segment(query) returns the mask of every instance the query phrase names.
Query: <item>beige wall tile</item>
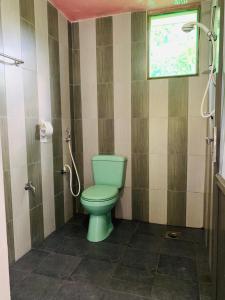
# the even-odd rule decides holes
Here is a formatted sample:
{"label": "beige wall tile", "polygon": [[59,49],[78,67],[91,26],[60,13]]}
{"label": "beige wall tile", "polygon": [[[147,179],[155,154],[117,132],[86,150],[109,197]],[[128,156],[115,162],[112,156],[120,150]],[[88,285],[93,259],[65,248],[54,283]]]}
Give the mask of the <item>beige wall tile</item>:
{"label": "beige wall tile", "polygon": [[150,189],[155,189],[166,190],[167,188],[167,157],[166,155],[150,154],[149,159],[149,185]]}
{"label": "beige wall tile", "polygon": [[80,52],[81,80],[81,85],[82,107],[82,119],[89,118],[96,118],[98,114],[97,109],[97,75],[96,52],[96,35],[95,20],[87,20],[79,23]]}
{"label": "beige wall tile", "polygon": [[122,195],[118,202],[117,201],[116,208],[116,217],[118,218],[130,220],[132,219],[132,192],[130,187],[125,187]]}
{"label": "beige wall tile", "polygon": [[162,224],[167,224],[167,191],[165,190],[160,190],[154,189],[156,190],[150,189],[149,192],[149,222],[153,223]]}
{"label": "beige wall tile", "polygon": [[[190,77],[189,80],[189,98],[188,103],[189,101],[188,108],[188,113],[189,117],[192,116],[199,117],[200,115],[200,108],[203,96],[208,79],[208,75],[200,75],[202,76],[194,77]],[[205,104],[209,103],[208,102],[208,98],[207,96],[205,103]],[[205,107],[204,111],[207,111],[207,104]]]}
{"label": "beige wall tile", "polygon": [[124,194],[118,205],[117,214],[118,212],[118,217],[123,217],[130,220],[132,214],[131,205],[131,129],[131,13],[118,15],[113,17],[113,53],[114,97],[114,136],[115,154],[126,156],[128,158],[127,165],[125,186],[130,188],[125,188]]}
{"label": "beige wall tile", "polygon": [[186,225],[187,227],[202,228],[203,226],[203,221],[204,201],[204,194],[202,193],[196,193],[188,192],[187,195],[187,200],[186,219]]}
{"label": "beige wall tile", "polygon": [[15,254],[15,259],[17,260],[21,257],[31,249],[31,244],[30,239],[31,241],[30,230],[30,221],[28,223],[28,220],[30,220],[30,215],[28,209],[25,213],[19,216],[14,218],[13,222],[14,228],[14,234]]}
{"label": "beige wall tile", "polygon": [[206,153],[206,141],[205,139],[207,134],[206,131],[207,124],[206,120],[200,117],[189,117],[188,122],[188,154],[191,155],[205,155]]}
{"label": "beige wall tile", "polygon": [[205,168],[205,156],[203,155],[188,155],[187,182],[187,191],[190,192],[203,193],[204,191],[204,184],[205,178],[204,180]]}
{"label": "beige wall tile", "polygon": [[168,123],[168,119],[166,118],[150,118],[149,121],[149,153],[152,154],[167,154],[167,143]]}
{"label": "beige wall tile", "polygon": [[2,29],[4,44],[4,52],[11,56],[19,58],[21,58],[21,51],[20,30],[20,13],[19,0],[2,0],[1,2],[2,24]]}
{"label": "beige wall tile", "polygon": [[154,118],[159,117],[168,117],[168,79],[158,79],[156,80],[149,80],[149,116]]}
{"label": "beige wall tile", "polygon": [[92,185],[93,183],[92,171],[91,160],[92,156],[98,154],[98,122],[97,118],[95,119],[82,119],[83,123],[83,153],[84,173],[84,185],[87,186]]}
{"label": "beige wall tile", "polygon": [[92,156],[98,153],[98,116],[97,93],[97,77],[96,54],[96,33],[95,20],[88,20],[79,23],[80,54],[81,78],[81,90],[82,112],[83,143],[83,153],[84,175],[84,185],[88,186],[93,184],[91,164],[91,160]]}

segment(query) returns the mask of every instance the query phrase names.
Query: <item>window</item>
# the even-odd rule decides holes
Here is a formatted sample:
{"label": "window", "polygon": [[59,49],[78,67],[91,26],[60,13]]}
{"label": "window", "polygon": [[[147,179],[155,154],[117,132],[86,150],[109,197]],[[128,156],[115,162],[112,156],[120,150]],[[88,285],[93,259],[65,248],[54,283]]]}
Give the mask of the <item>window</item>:
{"label": "window", "polygon": [[151,78],[170,77],[175,76],[196,75],[198,71],[198,31],[195,26],[191,32],[187,33],[183,32],[181,28],[186,22],[198,21],[198,9],[190,10],[171,13],[164,14],[153,16],[149,16],[149,20],[148,24],[149,28],[149,46],[148,69],[148,77]]}

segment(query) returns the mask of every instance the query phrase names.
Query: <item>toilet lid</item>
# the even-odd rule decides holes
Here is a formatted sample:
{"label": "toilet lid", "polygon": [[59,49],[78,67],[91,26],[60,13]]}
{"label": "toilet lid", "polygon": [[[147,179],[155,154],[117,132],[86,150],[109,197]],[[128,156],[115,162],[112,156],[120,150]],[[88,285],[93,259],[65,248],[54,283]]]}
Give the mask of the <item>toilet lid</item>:
{"label": "toilet lid", "polygon": [[84,190],[81,197],[89,201],[104,201],[109,200],[116,196],[118,193],[118,188],[113,186],[101,185],[94,185],[96,186],[92,186]]}

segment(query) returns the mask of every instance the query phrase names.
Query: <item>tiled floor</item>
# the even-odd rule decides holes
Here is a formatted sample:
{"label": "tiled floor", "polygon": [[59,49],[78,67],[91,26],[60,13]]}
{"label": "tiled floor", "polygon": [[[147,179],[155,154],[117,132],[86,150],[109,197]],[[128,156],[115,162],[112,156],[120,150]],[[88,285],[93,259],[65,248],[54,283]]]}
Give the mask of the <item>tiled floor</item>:
{"label": "tiled floor", "polygon": [[86,240],[87,222],[86,217],[78,216],[60,230],[52,235],[38,248],[32,250],[11,267],[11,285],[12,299],[19,300],[118,300],[210,300],[211,284],[207,262],[207,258],[203,244],[203,231],[190,229],[180,228],[181,234],[180,240],[173,240],[165,238],[166,231],[173,228],[160,225],[115,220],[115,229],[110,237],[102,243],[91,243]]}

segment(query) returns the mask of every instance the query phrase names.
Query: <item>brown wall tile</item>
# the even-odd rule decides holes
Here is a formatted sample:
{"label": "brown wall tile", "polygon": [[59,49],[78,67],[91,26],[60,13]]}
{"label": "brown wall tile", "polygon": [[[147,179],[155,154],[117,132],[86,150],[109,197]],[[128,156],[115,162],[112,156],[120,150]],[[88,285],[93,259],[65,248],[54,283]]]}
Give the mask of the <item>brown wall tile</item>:
{"label": "brown wall tile", "polygon": [[34,0],[20,0],[20,16],[26,20],[34,25],[35,21],[34,10]]}
{"label": "brown wall tile", "polygon": [[55,39],[56,40],[58,40],[58,13],[55,7],[53,6],[48,2],[47,4],[48,20],[48,31],[49,35]]}
{"label": "brown wall tile", "polygon": [[149,221],[149,190],[141,189],[132,189],[132,216],[134,220],[141,220],[147,222]]}
{"label": "brown wall tile", "polygon": [[32,247],[34,247],[40,245],[42,241],[43,243],[44,238],[43,213],[43,207],[41,203],[40,205],[34,208],[30,211],[30,217],[31,235],[31,241]]}
{"label": "brown wall tile", "polygon": [[99,119],[98,121],[99,139],[99,153],[102,154],[113,154],[114,152],[114,120],[112,119]]}
{"label": "brown wall tile", "polygon": [[186,226],[186,192],[182,192],[168,191],[168,198],[167,217],[167,222],[169,225],[182,226]]}
{"label": "brown wall tile", "polygon": [[100,18],[96,19],[96,44],[97,46],[101,46],[112,45],[113,41],[113,32],[112,21],[112,17],[102,17],[104,18]]}
{"label": "brown wall tile", "polygon": [[97,90],[98,94],[98,117],[101,118],[105,118],[112,119],[114,116],[114,108],[113,89],[113,85],[112,83],[108,83],[106,84],[98,84]]}
{"label": "brown wall tile", "polygon": [[147,119],[133,118],[132,121],[132,153],[148,153],[149,149],[149,120]]}
{"label": "brown wall tile", "polygon": [[188,111],[188,83],[189,79],[187,77],[183,77],[181,78],[173,78],[169,79],[169,99],[168,97],[169,103],[169,109],[168,111],[169,117],[186,117],[187,119]]}
{"label": "brown wall tile", "polygon": [[134,42],[144,42],[146,41],[146,37],[147,31],[146,32],[147,21],[147,17],[146,12],[135,12],[131,14],[131,41]]}
{"label": "brown wall tile", "polygon": [[132,188],[134,189],[138,189],[142,188],[144,189],[148,189],[149,185],[149,155],[147,154],[132,154]]}
{"label": "brown wall tile", "polygon": [[96,51],[97,59],[97,79],[98,83],[106,83],[113,82],[113,47],[111,46],[108,46],[104,47],[97,47]]}
{"label": "brown wall tile", "polygon": [[148,118],[149,112],[149,82],[146,80],[142,80],[140,81],[132,81],[131,86],[131,96],[132,106],[131,104],[132,110],[132,117],[137,118]]}

